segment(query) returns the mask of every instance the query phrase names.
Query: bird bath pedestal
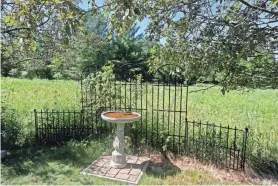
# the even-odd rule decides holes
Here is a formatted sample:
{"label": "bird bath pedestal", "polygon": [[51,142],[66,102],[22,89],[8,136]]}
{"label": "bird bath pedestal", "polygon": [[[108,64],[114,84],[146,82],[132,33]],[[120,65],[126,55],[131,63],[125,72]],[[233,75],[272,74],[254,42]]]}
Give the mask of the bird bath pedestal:
{"label": "bird bath pedestal", "polygon": [[127,164],[126,159],[126,155],[124,150],[125,146],[124,133],[124,128],[126,123],[131,123],[140,120],[141,116],[139,113],[131,112],[109,111],[111,112],[105,112],[101,114],[102,119],[109,122],[114,123],[117,125],[116,131],[116,135],[115,139],[113,143],[113,146],[115,149],[112,153],[111,167],[116,168],[124,168]]}

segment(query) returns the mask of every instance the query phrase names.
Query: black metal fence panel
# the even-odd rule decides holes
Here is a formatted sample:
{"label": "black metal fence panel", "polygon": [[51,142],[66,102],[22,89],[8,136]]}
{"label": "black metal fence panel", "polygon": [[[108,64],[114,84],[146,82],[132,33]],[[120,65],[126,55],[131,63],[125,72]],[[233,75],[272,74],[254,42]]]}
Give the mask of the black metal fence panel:
{"label": "black metal fence panel", "polygon": [[76,140],[80,140],[88,138],[92,138],[101,137],[107,134],[111,134],[114,128],[113,125],[110,124],[101,120],[100,116],[100,112],[89,113],[82,110],[80,111],[72,111],[42,110],[34,110],[35,120],[35,130],[36,140],[38,144],[50,144],[64,142],[68,141],[72,139]]}
{"label": "black metal fence panel", "polygon": [[82,112],[78,111],[64,111],[44,110],[46,111],[40,110],[41,111],[34,110],[35,118],[36,132],[35,130],[36,135],[36,139],[38,143],[49,143],[56,142],[67,141],[71,139],[76,139],[80,138],[85,137],[85,134],[88,129],[84,125]]}
{"label": "black metal fence panel", "polygon": [[114,110],[129,111],[139,112],[142,116],[140,121],[126,125],[126,134],[132,138],[135,146],[147,144],[164,150],[169,150],[175,153],[184,154],[195,157],[204,162],[210,162],[220,166],[238,170],[244,168],[246,156],[246,149],[248,133],[248,129],[242,130],[235,127],[224,126],[208,123],[204,123],[188,120],[188,102],[189,88],[186,82],[177,81],[176,77],[171,77],[171,81],[167,81],[164,77],[157,78],[157,80],[152,82],[145,82],[140,74],[131,76],[136,78],[125,81],[113,79],[113,77],[101,73],[101,70],[93,66],[89,66],[84,71],[81,83],[82,103],[82,112],[48,111],[35,111],[36,125],[36,138],[40,143],[45,142],[66,141],[70,139],[83,139],[89,136],[94,138],[112,133],[116,125],[103,121],[100,116],[102,112]]}

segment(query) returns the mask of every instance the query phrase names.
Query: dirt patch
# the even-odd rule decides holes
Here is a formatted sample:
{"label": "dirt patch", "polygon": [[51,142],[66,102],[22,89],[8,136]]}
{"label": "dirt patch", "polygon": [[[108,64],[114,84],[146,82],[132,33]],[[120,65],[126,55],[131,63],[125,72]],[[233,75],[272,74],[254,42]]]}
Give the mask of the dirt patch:
{"label": "dirt patch", "polygon": [[137,114],[125,112],[108,112],[110,113],[105,113],[104,116],[112,118],[136,118],[140,116]]}
{"label": "dirt patch", "polygon": [[150,148],[144,150],[141,154],[147,156],[151,158],[149,166],[153,171],[157,171],[159,174],[163,174],[170,175],[166,173],[183,172],[181,171],[199,170],[206,171],[210,175],[219,181],[220,184],[232,183],[235,184],[257,184],[261,185],[278,184],[278,180],[266,179],[253,174],[247,166],[246,171],[237,171],[229,169],[222,169],[214,165],[202,163],[195,159],[184,156],[175,156],[170,152],[168,152],[163,155],[157,151],[155,152]]}

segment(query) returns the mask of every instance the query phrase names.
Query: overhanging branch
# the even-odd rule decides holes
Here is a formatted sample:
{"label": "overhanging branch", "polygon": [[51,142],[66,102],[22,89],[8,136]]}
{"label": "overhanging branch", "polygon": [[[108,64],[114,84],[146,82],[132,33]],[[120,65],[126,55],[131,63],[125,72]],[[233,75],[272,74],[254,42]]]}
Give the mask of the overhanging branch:
{"label": "overhanging branch", "polygon": [[23,62],[33,60],[38,60],[43,58],[40,57],[36,57],[32,58],[27,58],[16,62],[15,65],[16,65]]}
{"label": "overhanging branch", "polygon": [[250,4],[244,0],[239,0],[239,1],[248,7],[256,10],[260,10],[260,11],[268,13],[272,15],[278,16],[278,12],[274,12],[260,7],[254,6]]}
{"label": "overhanging branch", "polygon": [[32,28],[28,27],[17,27],[19,28],[15,28],[4,30],[2,30],[1,33],[9,33],[14,31],[23,30],[29,30]]}

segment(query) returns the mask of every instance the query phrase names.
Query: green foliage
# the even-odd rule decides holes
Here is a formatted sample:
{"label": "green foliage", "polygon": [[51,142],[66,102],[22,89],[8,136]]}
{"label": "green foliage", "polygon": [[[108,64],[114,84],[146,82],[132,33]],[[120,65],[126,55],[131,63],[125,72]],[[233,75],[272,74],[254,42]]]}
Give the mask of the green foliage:
{"label": "green foliage", "polygon": [[4,145],[10,148],[22,146],[28,144],[32,144],[34,141],[34,109],[59,109],[72,110],[76,109],[80,110],[81,105],[80,102],[80,89],[77,82],[71,81],[55,81],[37,80],[39,79],[31,80],[25,80],[6,78],[1,78],[1,120],[5,135],[5,139],[3,139]]}
{"label": "green foliage", "polygon": [[[164,64],[172,64],[169,68],[169,66],[164,67],[167,69],[164,73],[164,68],[160,69],[161,79],[164,78],[164,81],[175,77],[182,82],[186,79],[192,82],[204,82],[219,83],[224,88],[221,90],[227,91],[231,89],[258,88],[278,88],[278,65],[273,54],[253,56],[246,59],[243,58],[233,59],[218,50],[211,48],[198,48],[189,53],[187,43],[177,43],[179,50],[173,47],[166,47],[156,48],[155,52],[153,52],[152,56],[149,60],[150,68],[154,71]],[[223,63],[223,61],[229,63],[227,64]],[[213,65],[217,62],[217,66]],[[170,73],[168,72],[170,67]]]}
{"label": "green foliage", "polygon": [[18,116],[18,114],[14,111],[8,111],[2,108],[1,117],[1,147],[4,149],[9,149],[13,147],[20,146],[27,143],[27,141],[21,141],[26,139],[28,139],[20,135],[24,135],[22,128],[17,118]]}
{"label": "green foliage", "polygon": [[87,15],[85,23],[85,31],[90,34],[96,35],[103,39],[104,40],[108,38],[110,40],[108,37],[109,31],[109,25],[108,27],[109,22],[108,17],[102,12],[97,13],[92,15],[92,14]]}
{"label": "green foliage", "polygon": [[50,67],[52,72],[55,79],[69,79],[80,80],[80,76],[82,71],[86,66],[91,64],[100,65],[104,65],[107,61],[107,53],[106,49],[108,48],[108,43],[102,40],[99,36],[90,34],[86,34],[80,33],[69,41],[69,46],[62,51],[61,55],[54,57],[51,63],[48,67]]}
{"label": "green foliage", "polygon": [[[19,40],[13,44],[22,49],[17,53],[20,53],[22,61],[18,62],[15,58],[10,58],[3,62],[3,74],[1,75],[22,78],[34,78],[57,79],[70,79],[79,80],[82,70],[89,65],[98,65],[102,66],[108,63],[108,61],[113,61],[114,65],[114,72],[118,79],[128,78],[128,75],[124,77],[125,72],[136,67],[136,71],[144,70],[147,71],[147,60],[149,56],[149,51],[153,44],[146,38],[141,35],[137,35],[139,27],[131,29],[128,33],[121,37],[114,33],[114,38],[108,31],[108,17],[101,13],[93,14],[84,15],[83,26],[81,30],[67,38],[67,44],[63,44],[60,42],[55,42],[49,50],[43,43],[37,42],[35,51],[24,48],[19,44],[23,40]],[[9,45],[6,54],[4,51],[3,56],[14,55],[18,57],[14,50],[17,47]],[[128,66],[120,67],[128,63],[132,64],[132,67]]]}
{"label": "green foliage", "polygon": [[241,61],[244,60],[252,66],[254,61],[246,58],[260,55],[264,56],[277,54],[277,26],[278,8],[274,2],[268,1],[264,3],[257,1],[248,2],[243,0],[233,1],[224,0],[220,1],[209,0],[205,2],[201,0],[193,1],[147,1],[141,4],[141,1],[135,0],[130,3],[124,3],[118,0],[111,0],[107,2],[106,10],[114,11],[111,17],[112,28],[123,34],[139,20],[143,20],[147,16],[150,21],[147,30],[150,37],[158,41],[162,38],[166,39],[165,49],[162,50],[162,54],[166,52],[165,59],[160,59],[165,63],[170,63],[181,66],[184,68],[189,79],[196,79],[201,80],[211,78],[219,81],[223,87],[223,92],[242,86],[253,86],[254,82],[248,80],[243,83],[242,78],[247,79],[254,79],[260,76],[269,79],[263,83],[275,82],[269,86],[277,87],[276,81],[277,77],[277,71],[264,68],[270,74],[276,74],[274,77],[265,76],[256,70],[256,74],[250,74],[242,68]]}
{"label": "green foliage", "polygon": [[153,44],[141,35],[137,35],[139,27],[133,28],[121,38],[116,34],[107,36],[108,32],[108,23],[104,20],[108,19],[103,14],[87,15],[85,26],[85,34],[81,33],[77,35],[69,41],[69,47],[66,48],[62,54],[53,58],[51,65],[54,78],[63,79],[78,79],[81,72],[87,65],[98,65],[102,66],[108,63],[108,61],[112,61],[114,65],[114,71],[117,79],[126,79],[134,73],[133,71],[129,74],[126,72],[134,68],[137,71],[148,71],[147,60],[149,56],[149,51]]}
{"label": "green foliage", "polygon": [[142,34],[138,35],[139,27],[132,27],[126,34],[122,36],[116,35],[113,38],[110,49],[111,51],[110,55],[111,55],[110,59],[114,64],[114,72],[116,75],[117,79],[126,80],[131,77],[134,79],[135,74],[145,74],[141,72],[143,71],[148,72],[148,65],[147,61],[150,56],[150,50],[155,43],[150,42],[147,38],[144,38]]}
{"label": "green foliage", "polygon": [[115,107],[115,99],[118,99],[119,95],[118,90],[112,90],[115,80],[115,76],[113,73],[113,66],[111,65],[109,66],[104,66],[102,67],[102,71],[99,71],[95,73],[90,74],[83,80],[82,81],[83,87],[85,88],[83,92],[84,104],[88,109],[92,109],[91,108],[95,111],[101,109],[104,104],[113,106],[111,108]]}
{"label": "green foliage", "polygon": [[238,84],[242,87],[247,86],[255,88],[274,88],[274,89],[278,87],[278,63],[275,62],[275,57],[272,55],[264,55],[262,56],[252,57],[247,60],[241,60],[239,64],[241,71],[239,75],[234,77],[234,81],[237,81],[237,85]]}
{"label": "green foliage", "polygon": [[61,53],[53,57],[50,65],[53,75],[54,79],[73,79],[78,80],[80,79],[80,75],[84,68],[89,65],[98,65],[102,66],[106,64],[109,58],[109,52],[110,44],[107,40],[108,25],[107,18],[103,13],[98,13],[96,14],[89,14],[85,16],[84,27],[82,32],[79,32],[73,37],[69,40],[69,45],[63,49]]}
{"label": "green foliage", "polygon": [[83,18],[84,12],[78,7],[78,1],[71,1],[67,0],[65,1],[49,0],[45,1],[37,0],[30,0],[24,1],[12,0],[10,1],[3,1],[1,4],[1,10],[2,14],[1,19],[1,44],[2,48],[1,53],[1,67],[2,69],[1,74],[4,76],[8,76],[11,70],[20,68],[21,71],[28,71],[24,65],[30,61],[33,69],[37,69],[37,66],[44,66],[49,64],[50,58],[54,55],[59,53],[60,47],[68,44],[69,38],[77,32],[83,23]]}

